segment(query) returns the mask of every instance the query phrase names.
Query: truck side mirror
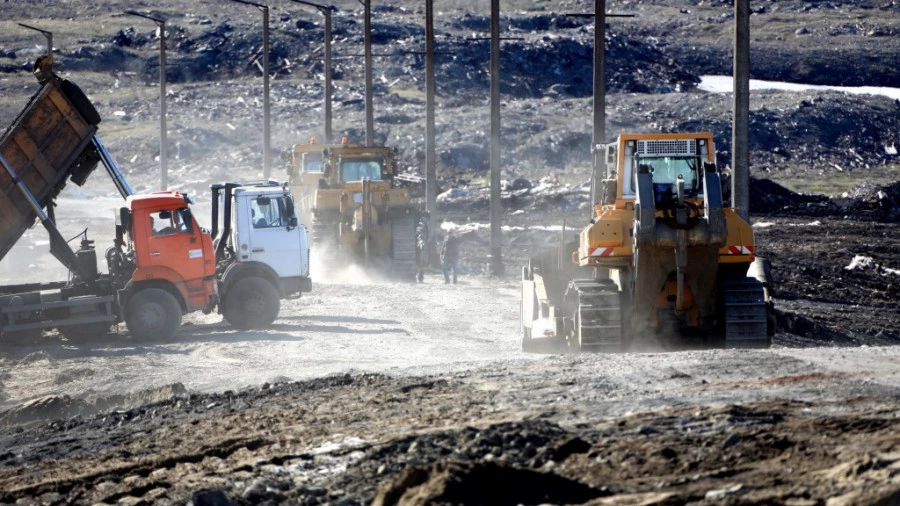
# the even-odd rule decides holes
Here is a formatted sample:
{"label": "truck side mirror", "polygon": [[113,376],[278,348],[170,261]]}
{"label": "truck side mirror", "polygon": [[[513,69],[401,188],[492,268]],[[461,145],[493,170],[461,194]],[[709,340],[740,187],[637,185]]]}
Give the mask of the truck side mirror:
{"label": "truck side mirror", "polygon": [[193,225],[194,221],[191,209],[187,208],[182,210],[181,215],[182,222],[181,226],[185,232],[193,233],[194,229]]}
{"label": "truck side mirror", "polygon": [[119,221],[121,226],[125,229],[130,230],[132,225],[132,215],[130,210],[124,206],[119,209]]}

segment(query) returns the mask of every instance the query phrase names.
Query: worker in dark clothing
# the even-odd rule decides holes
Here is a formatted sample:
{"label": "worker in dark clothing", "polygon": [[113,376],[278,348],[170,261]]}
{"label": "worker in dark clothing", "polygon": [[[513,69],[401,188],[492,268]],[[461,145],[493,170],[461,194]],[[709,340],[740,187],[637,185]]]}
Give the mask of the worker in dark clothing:
{"label": "worker in dark clothing", "polygon": [[442,270],[446,284],[450,282],[449,271],[452,269],[453,274],[452,283],[457,284],[458,270],[459,244],[460,240],[455,230],[450,229],[443,242],[441,250],[441,262]]}

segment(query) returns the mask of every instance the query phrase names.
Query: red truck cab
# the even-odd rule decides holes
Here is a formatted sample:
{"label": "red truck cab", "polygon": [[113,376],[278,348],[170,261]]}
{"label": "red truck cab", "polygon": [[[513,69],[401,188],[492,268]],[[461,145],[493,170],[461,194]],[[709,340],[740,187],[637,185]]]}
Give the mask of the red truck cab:
{"label": "red truck cab", "polygon": [[[151,338],[158,334],[165,334],[170,326],[180,326],[181,314],[198,310],[212,310],[218,301],[215,254],[210,234],[199,226],[191,213],[189,197],[174,190],[128,197],[126,212],[130,223],[124,224],[129,249],[133,252],[134,269],[130,280],[120,295],[127,299],[122,305],[125,309],[125,319],[131,332],[141,338]],[[172,298],[177,303],[178,315],[173,315]]]}

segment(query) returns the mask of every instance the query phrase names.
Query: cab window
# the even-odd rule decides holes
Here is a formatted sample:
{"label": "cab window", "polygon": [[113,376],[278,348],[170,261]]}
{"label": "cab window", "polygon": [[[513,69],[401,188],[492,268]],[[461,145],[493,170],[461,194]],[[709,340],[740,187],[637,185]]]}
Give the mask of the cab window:
{"label": "cab window", "polygon": [[303,171],[307,173],[322,173],[324,169],[323,153],[303,153],[302,156]]}
{"label": "cab window", "polygon": [[287,211],[287,203],[283,197],[269,198],[271,197],[261,197],[251,201],[251,215],[252,225],[254,229],[278,227],[288,226],[289,218]]}
{"label": "cab window", "polygon": [[186,208],[173,211],[161,211],[150,215],[151,229],[153,236],[162,236],[180,233],[191,233],[193,228],[190,211]]}
{"label": "cab window", "polygon": [[347,160],[342,160],[340,164],[341,170],[341,181],[360,181],[364,179],[375,180],[382,180],[382,161],[377,159],[349,159]]}
{"label": "cab window", "polygon": [[[696,157],[655,157],[651,158],[642,158],[638,159],[638,166],[648,166],[652,176],[653,184],[674,184],[680,175],[683,178],[685,190],[691,194],[695,193],[698,188],[698,175],[699,159]],[[638,171],[634,171],[634,176],[632,182],[633,187],[634,187]]]}

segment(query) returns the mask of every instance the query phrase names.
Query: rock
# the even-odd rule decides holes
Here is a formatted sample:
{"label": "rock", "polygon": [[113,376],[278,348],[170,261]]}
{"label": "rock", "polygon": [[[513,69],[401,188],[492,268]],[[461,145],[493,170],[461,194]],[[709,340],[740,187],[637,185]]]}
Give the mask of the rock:
{"label": "rock", "polygon": [[735,445],[740,441],[740,437],[732,432],[726,439],[723,444],[723,448],[729,448]]}
{"label": "rock", "polygon": [[659,432],[657,429],[651,426],[642,426],[638,428],[638,433],[642,434],[640,435],[645,435],[658,434]]}
{"label": "rock", "polygon": [[246,500],[253,502],[260,502],[267,497],[267,487],[265,482],[262,478],[257,478],[242,492],[241,497]]}
{"label": "rock", "polygon": [[708,491],[705,495],[705,500],[720,500],[726,497],[738,494],[744,488],[742,484],[737,484],[732,486],[721,489],[712,490]]}
{"label": "rock", "polygon": [[670,460],[674,460],[678,458],[678,452],[670,447],[665,447],[660,451],[660,455],[665,458]]}
{"label": "rock", "polygon": [[233,506],[237,504],[233,501],[221,490],[207,490],[194,493],[188,505],[189,506]]}
{"label": "rock", "polygon": [[561,445],[552,451],[551,458],[553,461],[560,462],[574,454],[580,454],[587,453],[591,448],[591,444],[580,438],[575,437],[566,441]]}

